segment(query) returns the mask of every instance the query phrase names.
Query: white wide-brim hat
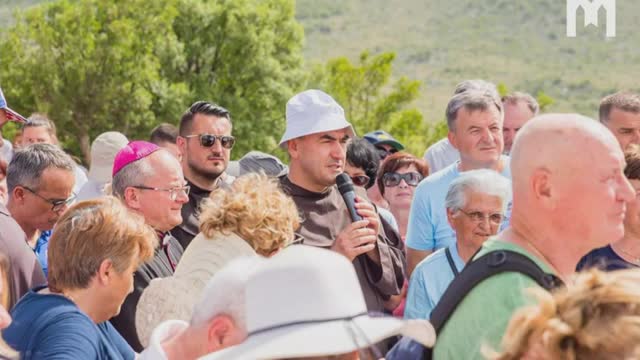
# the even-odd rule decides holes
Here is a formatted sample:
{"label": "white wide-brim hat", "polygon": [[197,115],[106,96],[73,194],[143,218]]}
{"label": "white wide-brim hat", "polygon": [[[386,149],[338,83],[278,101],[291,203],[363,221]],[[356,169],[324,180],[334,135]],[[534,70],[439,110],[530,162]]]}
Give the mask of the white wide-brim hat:
{"label": "white wide-brim hat", "polygon": [[343,354],[370,347],[387,338],[397,335],[407,336],[428,347],[435,343],[435,332],[428,320],[403,320],[384,315],[374,316],[368,314],[363,294],[353,264],[343,256],[329,250],[302,245],[295,245],[287,248],[266,261],[247,281],[245,293],[245,317],[248,336],[242,343],[205,356],[207,360],[220,359],[280,359]]}
{"label": "white wide-brim hat", "polygon": [[313,89],[304,91],[294,96],[287,102],[286,109],[286,129],[285,133],[280,141],[279,146],[286,150],[286,143],[290,140],[313,134],[344,129],[348,129],[351,137],[355,136],[355,132],[351,124],[346,120],[344,110],[331,96],[322,91]]}

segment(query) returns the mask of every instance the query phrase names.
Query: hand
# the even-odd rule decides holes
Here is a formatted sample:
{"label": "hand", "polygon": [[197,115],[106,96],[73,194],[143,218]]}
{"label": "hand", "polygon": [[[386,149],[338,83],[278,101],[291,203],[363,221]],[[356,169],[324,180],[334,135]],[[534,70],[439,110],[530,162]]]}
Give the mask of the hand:
{"label": "hand", "polygon": [[379,235],[380,231],[380,221],[377,213],[373,205],[369,202],[361,197],[356,196],[355,200],[356,200],[355,206],[357,213],[369,222],[368,227],[375,231],[375,236]]}
{"label": "hand", "polygon": [[352,261],[358,256],[366,253],[375,249],[377,240],[377,234],[369,227],[369,221],[365,219],[352,223],[343,230],[337,237],[333,245],[331,246],[331,250],[335,251],[343,255]]}

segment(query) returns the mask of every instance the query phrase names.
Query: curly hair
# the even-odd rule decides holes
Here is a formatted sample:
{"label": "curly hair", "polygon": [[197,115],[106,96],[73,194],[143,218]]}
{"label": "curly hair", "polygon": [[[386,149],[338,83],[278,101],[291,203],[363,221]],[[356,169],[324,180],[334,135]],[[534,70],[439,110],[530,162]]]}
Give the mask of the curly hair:
{"label": "curly hair", "polygon": [[511,319],[502,342],[502,353],[496,353],[486,348],[482,351],[488,359],[501,360],[521,359],[525,355],[531,356],[533,351],[538,358],[570,360],[579,359],[631,359],[640,357],[640,280],[640,270],[623,270],[606,273],[594,269],[578,274],[566,287],[552,293],[547,292],[539,288],[528,290],[538,299],[538,304],[520,309]]}
{"label": "curly hair", "polygon": [[292,199],[282,192],[276,180],[268,178],[265,174],[250,173],[237,178],[233,183],[230,190],[219,189],[212,192],[209,198],[202,204],[200,231],[208,238],[213,239],[216,233],[228,234],[235,233],[242,238],[260,255],[267,256],[292,242],[294,237],[294,231],[298,228],[300,221],[298,210]]}

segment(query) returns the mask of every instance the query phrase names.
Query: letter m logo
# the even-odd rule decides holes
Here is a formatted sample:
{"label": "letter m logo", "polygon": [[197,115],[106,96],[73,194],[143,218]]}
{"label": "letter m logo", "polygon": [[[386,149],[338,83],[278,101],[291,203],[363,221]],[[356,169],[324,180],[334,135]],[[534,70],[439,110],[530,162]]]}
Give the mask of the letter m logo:
{"label": "letter m logo", "polygon": [[581,8],[584,10],[585,22],[584,26],[592,25],[598,26],[598,13],[601,7],[604,7],[606,14],[606,37],[616,37],[616,0],[567,0],[567,18],[566,31],[568,37],[576,37],[576,21],[578,9]]}

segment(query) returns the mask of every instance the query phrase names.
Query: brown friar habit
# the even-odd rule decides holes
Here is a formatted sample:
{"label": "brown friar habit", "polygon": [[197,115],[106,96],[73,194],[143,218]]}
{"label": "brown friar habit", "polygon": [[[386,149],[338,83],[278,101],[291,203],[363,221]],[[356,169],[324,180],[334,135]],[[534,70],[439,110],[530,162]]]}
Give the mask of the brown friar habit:
{"label": "brown friar habit", "polygon": [[[297,232],[303,239],[303,244],[320,247],[328,248],[333,244],[339,233],[352,222],[344,201],[335,185],[321,193],[311,192],[292,183],[286,175],[279,178],[283,191],[292,197],[298,208],[302,219],[301,227]],[[354,259],[353,263],[364,295],[368,311],[373,312],[384,312],[384,302],[389,296],[399,294],[404,281],[405,258],[402,250],[392,244],[383,233],[382,226],[378,237],[377,246],[380,256],[380,265],[377,264],[365,254],[360,255]],[[363,197],[367,195],[358,194]]]}

